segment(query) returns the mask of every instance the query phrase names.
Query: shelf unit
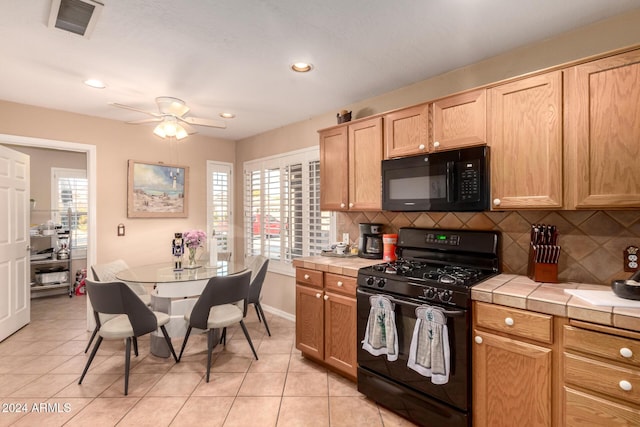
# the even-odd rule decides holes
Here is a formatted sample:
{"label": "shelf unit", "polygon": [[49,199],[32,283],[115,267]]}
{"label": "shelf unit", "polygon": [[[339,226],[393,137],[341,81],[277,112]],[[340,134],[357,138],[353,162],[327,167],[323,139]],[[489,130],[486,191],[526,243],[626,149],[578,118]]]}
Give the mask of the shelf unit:
{"label": "shelf unit", "polygon": [[[31,210],[31,224],[45,223],[51,219],[57,226],[51,235],[44,235],[41,230],[30,235],[30,276],[31,298],[35,298],[65,293],[72,297],[74,292],[74,282],[75,276],[72,275],[71,260],[71,234],[69,228],[60,228],[60,224],[66,215],[66,225],[70,224],[72,216],[71,209],[67,211],[41,211]],[[57,243],[61,237],[67,237],[67,246],[69,250],[69,256],[65,259],[58,259],[58,250]],[[47,257],[43,259],[43,254],[38,254],[38,252],[51,250],[45,253]]]}

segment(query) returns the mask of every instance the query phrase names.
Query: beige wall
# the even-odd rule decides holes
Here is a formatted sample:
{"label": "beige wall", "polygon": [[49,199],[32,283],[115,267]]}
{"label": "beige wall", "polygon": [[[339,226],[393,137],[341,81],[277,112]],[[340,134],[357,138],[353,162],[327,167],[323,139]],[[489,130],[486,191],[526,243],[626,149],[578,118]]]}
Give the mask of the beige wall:
{"label": "beige wall", "polygon": [[[316,130],[336,125],[336,113],[342,109],[353,110],[354,119],[420,103],[461,91],[609,51],[640,44],[640,8],[632,12],[550,39],[509,52],[417,83],[386,94],[347,105],[336,105],[334,111],[294,124],[239,141],[236,153],[237,169],[242,167],[243,162],[284,151],[288,151],[311,146],[318,143]],[[271,280],[265,284],[264,304],[279,307],[280,302],[294,300],[294,277],[270,275]],[[236,221],[241,221],[241,198],[237,198]],[[286,311],[295,314],[294,305],[287,305]],[[238,189],[241,182],[237,181]]]}
{"label": "beige wall", "polygon": [[[91,213],[97,215],[97,262],[107,262],[117,258],[125,259],[131,266],[168,260],[172,257],[170,244],[174,233],[193,228],[206,229],[206,160],[213,160],[233,163],[235,159],[235,142],[196,135],[191,136],[183,143],[170,143],[154,136],[149,126],[136,126],[116,121],[7,102],[0,100],[0,134],[14,135],[92,145],[96,147],[97,167],[97,212]],[[129,159],[189,166],[189,218],[159,219],[127,218],[127,163]],[[126,237],[117,237],[116,232],[118,223],[126,225]]]}

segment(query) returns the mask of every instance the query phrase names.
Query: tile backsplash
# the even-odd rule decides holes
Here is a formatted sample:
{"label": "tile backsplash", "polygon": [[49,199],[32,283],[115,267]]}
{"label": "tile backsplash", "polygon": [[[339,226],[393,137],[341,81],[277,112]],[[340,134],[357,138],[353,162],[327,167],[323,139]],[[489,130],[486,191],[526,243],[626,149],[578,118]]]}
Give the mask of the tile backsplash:
{"label": "tile backsplash", "polygon": [[522,211],[500,212],[382,212],[337,212],[337,236],[342,236],[342,232],[349,232],[353,244],[357,244],[359,235],[358,223],[369,222],[386,224],[382,232],[395,233],[402,227],[496,230],[502,232],[502,256],[503,272],[526,275],[527,269],[531,224],[540,223],[556,225],[559,233],[558,244],[562,247],[559,265],[559,280],[565,282],[595,283],[609,285],[612,280],[629,278],[632,273],[623,271],[623,252],[629,245],[640,246],[640,211]]}

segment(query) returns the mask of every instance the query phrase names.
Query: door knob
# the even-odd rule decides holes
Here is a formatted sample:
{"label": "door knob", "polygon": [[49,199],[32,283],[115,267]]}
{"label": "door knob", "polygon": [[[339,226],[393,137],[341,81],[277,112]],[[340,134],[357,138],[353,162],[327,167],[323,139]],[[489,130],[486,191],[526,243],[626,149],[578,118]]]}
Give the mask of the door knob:
{"label": "door knob", "polygon": [[321,293],[316,293],[315,297],[316,295],[316,298],[320,299],[319,298],[321,297]]}
{"label": "door knob", "polygon": [[501,202],[502,201],[498,198],[496,198],[493,200],[493,204],[497,206],[500,206]]}
{"label": "door knob", "polygon": [[307,274],[305,274],[304,277],[305,280],[309,280],[310,278],[311,277]]}
{"label": "door knob", "polygon": [[440,145],[441,144],[437,141],[436,140],[433,144],[434,148],[438,148]]}
{"label": "door knob", "polygon": [[627,358],[631,358],[633,355],[633,353],[631,349],[627,348],[621,348],[620,351],[619,350],[621,356]]}
{"label": "door knob", "polygon": [[482,344],[483,342],[483,340],[481,336],[475,336],[474,341],[478,344]]}
{"label": "door knob", "polygon": [[424,144],[420,144],[418,148],[421,150],[424,150],[425,149],[425,145]]}
{"label": "door knob", "polygon": [[325,301],[329,299],[329,296],[328,295],[324,295],[324,297],[323,297]]}
{"label": "door knob", "polygon": [[514,325],[514,321],[513,318],[508,317],[506,318],[505,319],[505,324],[508,326],[512,326]]}

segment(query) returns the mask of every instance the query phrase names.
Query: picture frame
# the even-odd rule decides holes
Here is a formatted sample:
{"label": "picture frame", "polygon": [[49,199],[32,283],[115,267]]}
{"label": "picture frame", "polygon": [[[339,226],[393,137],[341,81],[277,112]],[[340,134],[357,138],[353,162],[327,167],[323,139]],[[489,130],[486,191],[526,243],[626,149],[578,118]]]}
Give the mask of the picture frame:
{"label": "picture frame", "polygon": [[129,160],[128,167],[127,218],[188,218],[188,198],[189,168],[185,166]]}

